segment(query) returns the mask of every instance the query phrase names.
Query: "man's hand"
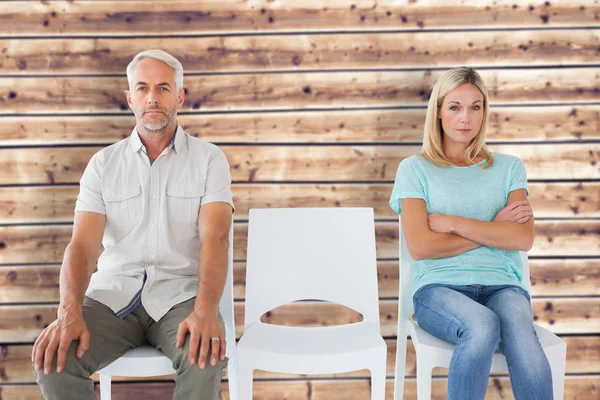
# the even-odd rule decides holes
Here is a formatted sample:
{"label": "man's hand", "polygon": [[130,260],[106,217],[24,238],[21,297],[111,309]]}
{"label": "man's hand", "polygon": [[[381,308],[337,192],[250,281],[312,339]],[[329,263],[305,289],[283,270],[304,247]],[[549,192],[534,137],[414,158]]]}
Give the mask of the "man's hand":
{"label": "man's hand", "polygon": [[432,231],[440,233],[452,233],[452,220],[453,216],[449,216],[442,214],[434,213],[428,215],[428,221],[429,227]]}
{"label": "man's hand", "polygon": [[[184,321],[180,323],[177,334],[176,348],[181,348],[185,342],[186,334],[190,333],[189,353],[188,356],[190,364],[195,364],[197,359],[198,365],[201,369],[205,369],[209,346],[211,346],[211,357],[210,364],[214,367],[217,363],[217,357],[224,361],[226,352],[226,340],[220,320],[216,313],[206,313],[199,311],[193,311]],[[197,358],[199,346],[200,350],[199,358]],[[212,340],[212,338],[219,338],[219,340]]]}
{"label": "man's hand", "polygon": [[511,222],[524,223],[528,221],[533,215],[533,211],[531,207],[527,201],[515,201],[510,204],[501,210],[496,216],[493,221],[496,222],[506,221]]}
{"label": "man's hand", "polygon": [[59,312],[59,317],[46,328],[42,332],[35,342],[32,353],[32,362],[37,370],[41,369],[43,361],[45,375],[52,373],[53,360],[58,349],[57,366],[57,373],[61,373],[64,368],[68,349],[72,341],[79,339],[79,345],[77,349],[77,357],[81,358],[88,349],[90,342],[90,333],[84,320],[81,312],[73,311],[67,311],[63,312]]}

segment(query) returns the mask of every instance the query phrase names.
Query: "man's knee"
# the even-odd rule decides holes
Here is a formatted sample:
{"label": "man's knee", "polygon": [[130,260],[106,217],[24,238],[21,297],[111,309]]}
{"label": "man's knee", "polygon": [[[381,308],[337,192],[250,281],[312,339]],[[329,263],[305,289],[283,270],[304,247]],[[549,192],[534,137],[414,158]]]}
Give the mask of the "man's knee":
{"label": "man's knee", "polygon": [[195,363],[191,365],[189,358],[189,338],[180,349],[176,349],[173,361],[173,366],[177,373],[177,374],[181,374],[188,370],[195,374],[202,374],[203,372],[218,374],[226,367],[228,359],[222,360],[218,358],[215,366],[210,365],[211,353],[210,349],[205,360],[206,365],[204,369],[200,369],[200,361],[198,356]]}
{"label": "man's knee", "polygon": [[224,371],[227,365],[227,358],[223,360],[218,359],[216,365],[212,366],[209,362],[202,370],[198,364],[199,363],[191,364],[186,356],[185,358],[186,361],[176,370],[179,372],[199,377],[201,376],[211,379],[211,377],[219,380],[223,377],[225,373]]}
{"label": "man's knee", "polygon": [[188,354],[186,350],[183,355],[177,356],[180,360],[179,365],[173,364],[176,368],[177,374],[175,378],[176,386],[173,399],[184,399],[191,398],[193,392],[196,396],[201,391],[201,399],[213,400],[219,398],[222,378],[224,377],[228,359],[222,360],[217,360],[216,366],[212,366],[208,361],[206,367],[201,369],[198,363],[192,364],[189,361]]}
{"label": "man's knee", "polygon": [[68,349],[63,370],[60,374],[56,372],[57,364],[57,355],[55,352],[52,364],[52,370],[47,376],[44,372],[44,364],[42,364],[42,368],[38,370],[35,369],[35,365],[32,365],[36,378],[36,382],[41,386],[46,386],[50,388],[55,387],[59,387],[69,381],[69,379],[73,377],[82,378],[88,378],[94,371],[90,371],[90,367],[85,354],[81,359],[76,356],[76,350],[79,343],[77,340],[71,343]]}

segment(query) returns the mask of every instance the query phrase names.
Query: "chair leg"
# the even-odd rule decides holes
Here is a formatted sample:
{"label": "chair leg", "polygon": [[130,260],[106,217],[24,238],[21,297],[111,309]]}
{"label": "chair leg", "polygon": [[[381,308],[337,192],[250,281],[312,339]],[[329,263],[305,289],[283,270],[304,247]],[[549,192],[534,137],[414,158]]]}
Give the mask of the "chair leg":
{"label": "chair leg", "polygon": [[566,342],[561,350],[562,351],[554,351],[548,358],[549,363],[551,368],[553,387],[553,396],[554,400],[563,400],[564,394],[564,384],[566,368]]}
{"label": "chair leg", "polygon": [[108,375],[101,374],[99,379],[100,381],[100,399],[103,400],[111,400],[111,380],[112,376]]}
{"label": "chair leg", "polygon": [[417,396],[418,400],[431,400],[432,382],[432,371],[433,369],[431,365],[423,360],[421,360],[417,355],[417,369],[416,373],[417,387]]}
{"label": "chair leg", "polygon": [[253,380],[253,366],[243,361],[243,357],[238,357],[237,364],[238,374],[237,379],[238,377],[238,392],[239,400],[252,400]]}
{"label": "chair leg", "polygon": [[376,364],[372,366],[370,370],[371,374],[371,400],[385,400],[386,378],[386,368],[387,348],[383,348],[380,355],[377,357]]}
{"label": "chair leg", "polygon": [[406,352],[407,350],[407,337],[401,333],[398,334],[396,357],[395,377],[394,384],[394,400],[403,400],[405,377]]}

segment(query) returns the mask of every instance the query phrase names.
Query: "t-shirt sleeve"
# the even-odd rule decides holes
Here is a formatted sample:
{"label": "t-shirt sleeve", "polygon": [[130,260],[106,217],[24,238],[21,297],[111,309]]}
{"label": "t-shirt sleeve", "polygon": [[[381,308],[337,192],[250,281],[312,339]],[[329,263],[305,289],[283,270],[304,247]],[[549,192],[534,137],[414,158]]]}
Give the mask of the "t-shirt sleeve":
{"label": "t-shirt sleeve", "polygon": [[76,201],[75,212],[84,211],[93,212],[106,215],[105,206],[102,193],[102,184],[103,158],[101,153],[96,153],[89,162],[84,172],[80,181],[80,190]]}
{"label": "t-shirt sleeve", "polygon": [[398,168],[392,192],[389,203],[390,207],[398,214],[401,214],[402,199],[407,198],[417,198],[426,200],[426,194],[422,183],[410,159],[405,159],[400,164]]}
{"label": "t-shirt sleeve", "polygon": [[529,196],[528,186],[527,181],[527,175],[524,163],[520,159],[516,159],[516,160],[511,171],[510,185],[509,186],[508,193],[518,189],[526,189],[526,195]]}
{"label": "t-shirt sleeve", "polygon": [[208,166],[205,187],[205,191],[200,204],[203,205],[213,202],[225,202],[231,205],[232,209],[234,207],[232,198],[230,168],[226,157],[222,151],[217,148],[212,154]]}

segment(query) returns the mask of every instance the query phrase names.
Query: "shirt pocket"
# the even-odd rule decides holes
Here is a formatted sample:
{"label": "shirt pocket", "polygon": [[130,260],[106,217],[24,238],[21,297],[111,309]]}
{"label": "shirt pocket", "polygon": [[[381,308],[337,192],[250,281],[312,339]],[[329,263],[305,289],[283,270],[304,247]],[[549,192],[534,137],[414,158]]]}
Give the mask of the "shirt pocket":
{"label": "shirt pocket", "polygon": [[197,225],[201,199],[204,193],[204,188],[196,183],[192,184],[182,183],[184,184],[173,184],[167,186],[167,205],[169,222],[181,224],[186,224]]}
{"label": "shirt pocket", "polygon": [[122,225],[129,227],[140,222],[142,215],[142,198],[140,185],[125,185],[112,188],[104,193],[104,199],[106,208],[107,218],[110,218],[112,223],[116,225]]}

